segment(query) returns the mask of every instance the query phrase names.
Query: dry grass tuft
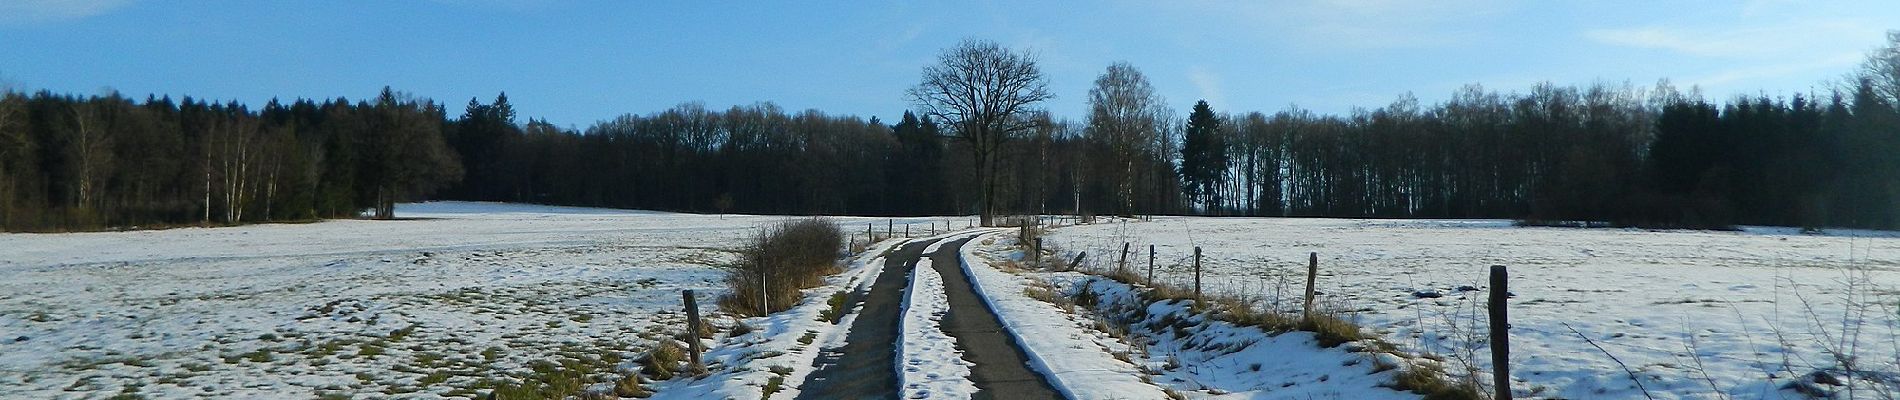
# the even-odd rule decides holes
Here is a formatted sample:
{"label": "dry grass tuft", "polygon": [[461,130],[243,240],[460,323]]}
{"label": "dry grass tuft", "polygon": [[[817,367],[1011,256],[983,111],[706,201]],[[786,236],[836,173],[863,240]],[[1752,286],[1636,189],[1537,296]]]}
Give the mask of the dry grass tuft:
{"label": "dry grass tuft", "polygon": [[657,380],[668,380],[675,376],[681,362],[685,356],[685,350],[675,340],[663,339],[641,360],[642,368],[641,372],[653,377]]}

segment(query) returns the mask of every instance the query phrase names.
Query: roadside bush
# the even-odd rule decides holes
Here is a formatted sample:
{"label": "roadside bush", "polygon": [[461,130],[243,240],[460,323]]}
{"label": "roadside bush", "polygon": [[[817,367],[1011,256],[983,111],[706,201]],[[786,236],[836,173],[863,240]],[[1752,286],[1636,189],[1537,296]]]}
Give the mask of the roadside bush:
{"label": "roadside bush", "polygon": [[769,305],[771,313],[789,309],[801,299],[801,290],[822,284],[825,276],[839,272],[837,260],[844,241],[842,232],[833,221],[823,218],[810,218],[782,222],[769,227],[750,240],[745,249],[740,263],[730,268],[725,279],[729,293],[720,299],[720,306],[726,311],[748,316],[759,316],[763,305]]}

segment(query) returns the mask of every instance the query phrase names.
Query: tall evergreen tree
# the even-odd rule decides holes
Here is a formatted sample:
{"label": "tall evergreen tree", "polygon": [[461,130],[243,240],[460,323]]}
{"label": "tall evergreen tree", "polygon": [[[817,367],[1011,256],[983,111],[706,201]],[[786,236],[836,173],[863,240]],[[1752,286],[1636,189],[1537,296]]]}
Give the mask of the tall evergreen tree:
{"label": "tall evergreen tree", "polygon": [[1198,201],[1206,212],[1216,212],[1222,203],[1220,191],[1227,179],[1228,154],[1220,119],[1203,99],[1195,104],[1184,129],[1181,150],[1181,162],[1178,174],[1185,183],[1183,187],[1190,201]]}

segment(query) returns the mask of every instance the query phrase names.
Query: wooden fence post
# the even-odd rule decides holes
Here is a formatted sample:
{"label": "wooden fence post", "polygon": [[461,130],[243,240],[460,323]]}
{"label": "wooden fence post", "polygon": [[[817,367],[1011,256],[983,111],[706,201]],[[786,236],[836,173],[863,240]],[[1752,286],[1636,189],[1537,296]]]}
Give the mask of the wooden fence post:
{"label": "wooden fence post", "polygon": [[1126,272],[1127,264],[1127,259],[1130,248],[1130,243],[1125,241],[1121,251],[1116,273],[1119,274]]}
{"label": "wooden fence post", "polygon": [[695,372],[704,370],[701,358],[702,349],[699,335],[701,331],[701,321],[696,302],[694,290],[689,289],[683,291],[684,306],[687,314],[687,322],[689,350],[689,370]]}
{"label": "wooden fence post", "polygon": [[1202,298],[1201,271],[1201,265],[1202,251],[1201,247],[1197,246],[1194,249],[1194,296],[1196,307],[1200,307]]}
{"label": "wooden fence post", "polygon": [[1494,371],[1495,400],[1512,400],[1509,367],[1509,325],[1507,312],[1508,284],[1508,274],[1504,265],[1492,265],[1490,272],[1490,294],[1489,299],[1490,333]]}
{"label": "wooden fence post", "polygon": [[1317,272],[1317,252],[1310,252],[1308,273],[1304,295],[1304,299],[1303,320],[1311,321],[1315,291],[1315,284]]}
{"label": "wooden fence post", "polygon": [[1035,242],[1033,250],[1034,254],[1034,260],[1037,265],[1040,266],[1041,249],[1043,248],[1043,239],[1044,238],[1040,237],[1035,238]]}
{"label": "wooden fence post", "polygon": [[912,224],[908,223],[906,225],[905,233],[905,237],[911,237],[911,229],[910,229]]}
{"label": "wooden fence post", "polygon": [[894,225],[894,219],[887,219],[887,236],[894,236],[895,232]]}
{"label": "wooden fence post", "polygon": [[873,229],[873,223],[867,223],[867,247],[870,242],[876,242]]}
{"label": "wooden fence post", "polygon": [[1146,283],[1153,286],[1153,279],[1155,267],[1156,249],[1154,244],[1149,245],[1148,260],[1148,267]]}

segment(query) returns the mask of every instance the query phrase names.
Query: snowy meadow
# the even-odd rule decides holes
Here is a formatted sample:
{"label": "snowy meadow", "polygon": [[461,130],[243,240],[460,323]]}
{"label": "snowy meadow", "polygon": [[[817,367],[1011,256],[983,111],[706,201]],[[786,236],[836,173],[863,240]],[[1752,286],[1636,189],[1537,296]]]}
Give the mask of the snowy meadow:
{"label": "snowy meadow", "polygon": [[[607,375],[683,324],[679,290],[698,289],[707,303],[721,292],[722,266],[739,258],[734,250],[759,227],[786,217],[702,215],[481,203],[443,202],[400,206],[401,221],[336,220],[316,223],[67,234],[0,234],[0,355],[0,398],[88,398],[123,393],[160,398],[473,397],[498,387],[520,384],[522,377],[556,372]],[[860,229],[873,219],[842,219]],[[875,219],[881,232],[888,220]]]}
{"label": "snowy meadow", "polygon": [[[1124,241],[1132,244],[1128,265],[1145,275],[1148,244],[1157,246],[1156,279],[1190,285],[1193,246],[1203,247],[1203,282],[1209,292],[1242,296],[1297,312],[1309,252],[1318,252],[1320,301],[1373,329],[1390,342],[1445,358],[1458,371],[1490,371],[1484,304],[1488,265],[1506,265],[1510,271],[1513,387],[1521,396],[1570,398],[1722,398],[1801,398],[1800,390],[1828,390],[1858,398],[1890,397],[1894,373],[1900,371],[1900,336],[1894,306],[1900,283],[1900,239],[1888,232],[1843,231],[1810,236],[1791,229],[1756,228],[1733,232],[1512,227],[1508,221],[1453,221],[1160,217],[1151,222],[1112,222],[1052,229],[1046,239],[1071,257],[1084,250],[1095,266],[1113,268]],[[1490,382],[1487,372],[1476,372],[1481,382]]]}

